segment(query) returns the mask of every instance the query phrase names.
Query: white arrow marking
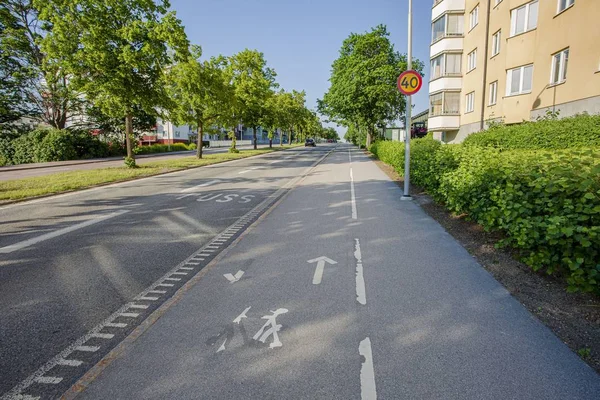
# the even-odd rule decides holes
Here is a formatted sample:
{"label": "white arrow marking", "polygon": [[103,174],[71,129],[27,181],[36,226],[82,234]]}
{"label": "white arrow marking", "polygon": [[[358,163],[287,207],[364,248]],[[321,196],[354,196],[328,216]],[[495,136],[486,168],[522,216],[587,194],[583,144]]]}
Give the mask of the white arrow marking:
{"label": "white arrow marking", "polygon": [[217,353],[225,350],[225,345],[227,341],[227,339],[225,339],[225,340],[222,345],[221,345],[217,351]]}
{"label": "white arrow marking", "polygon": [[233,275],[230,273],[224,274],[224,276],[230,283],[234,283],[240,280],[243,275],[244,275],[244,271],[240,270],[234,275]]}
{"label": "white arrow marking", "polygon": [[247,318],[246,314],[247,314],[251,307],[252,306],[248,307],[237,317],[233,320],[233,323],[240,324],[240,323],[243,318]]}
{"label": "white arrow marking", "polygon": [[324,256],[322,256],[315,259],[310,260],[306,261],[311,264],[317,262],[317,264],[313,278],[313,284],[317,285],[321,283],[325,265],[326,262],[332,265],[337,263],[337,262],[328,258]]}

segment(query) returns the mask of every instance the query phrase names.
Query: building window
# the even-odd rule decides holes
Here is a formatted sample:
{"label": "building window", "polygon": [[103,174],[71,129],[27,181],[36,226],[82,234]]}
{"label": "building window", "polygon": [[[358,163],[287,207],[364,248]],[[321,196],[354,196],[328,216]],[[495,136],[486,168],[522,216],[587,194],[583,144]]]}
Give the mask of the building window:
{"label": "building window", "polygon": [[492,57],[500,53],[501,39],[501,32],[500,30],[494,34],[492,38]]}
{"label": "building window", "polygon": [[466,104],[465,109],[465,113],[469,113],[474,111],[474,98],[475,94],[473,91],[465,96]]}
{"label": "building window", "polygon": [[467,72],[469,72],[475,69],[476,67],[477,49],[474,50],[468,54],[468,60],[467,64],[468,64]]}
{"label": "building window", "polygon": [[569,54],[569,49],[566,49],[552,56],[552,65],[551,84],[558,84],[564,82],[566,79],[567,69]]}
{"label": "building window", "polygon": [[460,115],[460,92],[442,92],[430,96],[430,116],[449,115]]}
{"label": "building window", "polygon": [[489,105],[491,106],[496,104],[497,102],[497,93],[498,81],[494,81],[496,82],[492,82],[489,86]]}
{"label": "building window", "polygon": [[530,93],[532,89],[533,69],[533,65],[529,65],[517,68],[507,71],[507,76],[506,95],[509,96]]}
{"label": "building window", "polygon": [[534,29],[537,27],[538,11],[539,4],[538,0],[535,0],[511,11],[511,36],[526,32]]}
{"label": "building window", "polygon": [[446,14],[436,20],[432,24],[432,43],[437,41],[444,37],[453,37],[462,36],[464,33],[464,16],[461,14]]}
{"label": "building window", "polygon": [[558,0],[558,9],[557,13],[559,13],[570,7],[574,4],[575,0]]}
{"label": "building window", "polygon": [[479,5],[477,5],[470,13],[470,30],[474,28],[478,23],[479,19],[478,20]]}
{"label": "building window", "polygon": [[494,0],[494,6],[496,6],[502,2],[502,0]]}
{"label": "building window", "polygon": [[446,53],[440,55],[436,57],[431,60],[431,80],[439,78],[443,76],[461,76],[461,62],[462,54],[458,53]]}

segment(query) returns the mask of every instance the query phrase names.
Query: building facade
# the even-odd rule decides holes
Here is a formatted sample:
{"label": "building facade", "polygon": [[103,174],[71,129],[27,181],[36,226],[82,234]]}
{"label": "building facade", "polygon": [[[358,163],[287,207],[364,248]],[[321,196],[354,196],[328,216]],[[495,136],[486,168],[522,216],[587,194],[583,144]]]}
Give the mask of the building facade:
{"label": "building facade", "polygon": [[472,133],[485,129],[490,121],[500,121],[509,124],[532,120],[551,112],[558,112],[560,118],[586,112],[592,114],[600,113],[600,23],[600,2],[596,0],[434,0],[432,15],[431,73],[429,85],[430,99],[428,127],[436,139],[449,143],[459,142]]}

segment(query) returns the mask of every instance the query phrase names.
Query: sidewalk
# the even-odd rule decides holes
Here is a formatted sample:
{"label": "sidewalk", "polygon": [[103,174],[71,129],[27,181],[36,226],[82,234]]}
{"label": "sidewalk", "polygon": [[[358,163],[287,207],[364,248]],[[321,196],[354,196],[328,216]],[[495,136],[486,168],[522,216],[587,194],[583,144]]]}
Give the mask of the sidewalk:
{"label": "sidewalk", "polygon": [[600,377],[525,309],[446,232],[413,202],[400,201],[401,191],[367,156],[347,146],[340,146],[232,248],[201,272],[196,284],[181,292],[172,306],[159,308],[156,322],[144,324],[83,379],[71,394],[87,388],[79,397],[86,399],[199,399],[313,398],[317,399],[596,399],[600,390]]}

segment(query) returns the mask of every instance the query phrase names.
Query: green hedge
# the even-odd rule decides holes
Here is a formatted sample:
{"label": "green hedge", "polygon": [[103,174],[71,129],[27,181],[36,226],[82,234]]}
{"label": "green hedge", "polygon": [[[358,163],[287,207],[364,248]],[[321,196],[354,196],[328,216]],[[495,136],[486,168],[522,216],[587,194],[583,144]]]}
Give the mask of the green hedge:
{"label": "green hedge", "polygon": [[135,152],[137,154],[149,154],[180,151],[194,150],[197,146],[194,144],[193,148],[186,144],[182,143],[175,143],[170,145],[162,144],[157,144],[146,146],[142,146],[136,147]]}
{"label": "green hedge", "polygon": [[600,115],[591,115],[583,114],[567,118],[559,119],[546,119],[535,122],[525,122],[520,124],[500,126],[482,132],[469,135],[462,144],[466,146],[491,147],[508,150],[513,149],[558,149],[592,147],[600,146]]}
{"label": "green hedge", "polygon": [[[466,213],[487,230],[500,231],[507,237],[499,245],[509,245],[520,250],[524,261],[535,270],[543,270],[550,274],[558,273],[566,277],[570,290],[594,291],[600,293],[600,156],[600,148],[569,149],[557,151],[539,150],[525,150],[503,151],[499,149],[457,145],[443,145],[428,138],[411,141],[411,179],[417,185],[423,187],[451,210],[458,213]],[[403,160],[402,143],[380,142],[371,147],[376,155],[400,172]]]}

